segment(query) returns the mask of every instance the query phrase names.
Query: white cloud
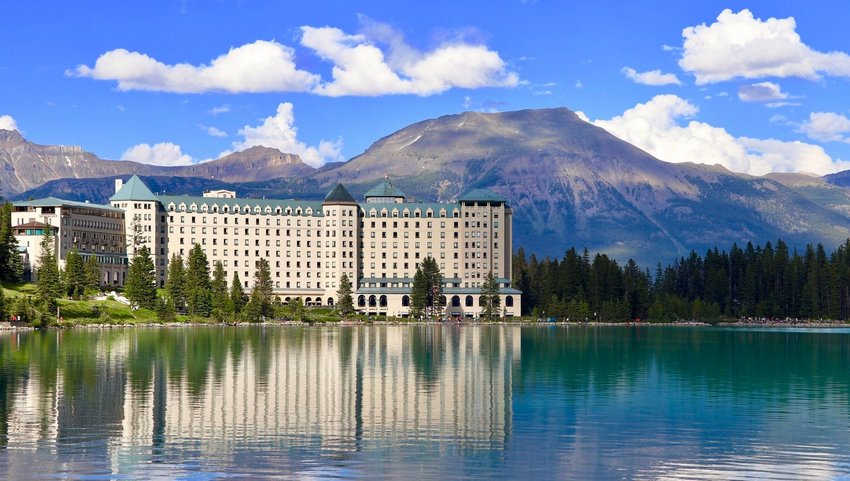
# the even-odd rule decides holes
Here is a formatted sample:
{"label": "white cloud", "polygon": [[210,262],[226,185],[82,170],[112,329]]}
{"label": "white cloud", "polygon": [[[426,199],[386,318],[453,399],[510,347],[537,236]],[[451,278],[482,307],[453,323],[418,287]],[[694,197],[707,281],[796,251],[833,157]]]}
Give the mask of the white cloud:
{"label": "white cloud", "polygon": [[265,119],[261,125],[255,126],[244,126],[238,133],[243,136],[243,141],[233,142],[233,150],[224,152],[220,156],[226,155],[235,151],[242,150],[255,146],[261,146],[276,148],[285,153],[298,154],[304,162],[317,168],[328,162],[344,161],[344,158],[341,153],[342,143],[341,138],[334,141],[321,140],[318,146],[308,146],[303,142],[297,139],[297,129],[294,125],[293,105],[287,102],[279,104],[276,114]]}
{"label": "white cloud", "polygon": [[235,48],[211,61],[209,65],[193,65],[186,63],[168,65],[142,53],[119,49],[109,51],[101,55],[92,67],[81,65],[65,74],[102,80],[117,80],[119,90],[144,90],[183,93],[199,93],[216,91],[232,93],[251,92],[309,91],[319,82],[319,76],[296,68],[293,49],[274,41],[258,41]]}
{"label": "white cloud", "polygon": [[639,84],[653,86],[676,85],[681,85],[680,81],[674,73],[662,73],[659,69],[643,72],[638,72],[634,69],[629,67],[624,67],[620,70],[627,78]]}
{"label": "white cloud", "polygon": [[580,89],[584,87],[584,85],[581,80],[577,80],[574,85],[574,86],[576,89]]}
{"label": "white cloud", "polygon": [[146,164],[169,166],[187,165],[192,164],[192,157],[182,153],[180,146],[176,144],[167,142],[152,145],[144,143],[133,146],[126,150],[121,156],[122,160],[126,160],[138,162]]}
{"label": "white cloud", "polygon": [[214,116],[224,113],[228,113],[231,109],[229,104],[224,104],[219,106],[214,107],[208,111],[208,113]]}
{"label": "white cloud", "polygon": [[213,126],[201,126],[207,133],[210,136],[222,138],[227,137],[227,133]]}
{"label": "white cloud", "polygon": [[9,130],[18,130],[17,124],[14,118],[9,115],[0,115],[0,129]]}
{"label": "white cloud", "polygon": [[808,120],[803,122],[800,126],[799,131],[806,134],[811,139],[822,141],[850,142],[850,119],[842,114],[830,112],[811,112]]}
{"label": "white cloud", "polygon": [[792,17],[783,19],[771,18],[763,20],[755,18],[749,10],[745,9],[737,13],[725,8],[718,16],[714,24],[688,27],[683,30],[683,54],[678,64],[684,71],[695,74],[698,85],[729,80],[734,78],[795,77],[818,79],[822,75],[850,77],[850,56],[843,52],[818,52],[803,43],[796,31],[796,20]]}
{"label": "white cloud", "polygon": [[761,82],[748,85],[742,85],[739,87],[738,96],[741,101],[748,102],[765,102],[788,99],[788,94],[781,91],[780,85],[772,82]]}
{"label": "white cloud", "polygon": [[735,137],[722,128],[694,120],[683,125],[682,120],[692,119],[698,112],[698,107],[675,95],[658,95],[646,103],[640,104],[609,120],[595,120],[594,124],[607,130],[616,136],[648,152],[661,160],[672,162],[690,162],[722,165],[730,170],[755,175],[762,175],[772,172],[795,172],[804,171],[824,174],[850,168],[850,162],[832,159],[820,146],[798,142],[787,142],[774,139],[758,139],[743,137]]}
{"label": "white cloud", "polygon": [[[81,65],[67,71],[65,75],[117,81],[119,90],[144,90],[183,93],[223,92],[232,93],[255,92],[310,92],[318,95],[333,96],[355,95],[370,96],[399,94],[432,95],[454,88],[513,87],[521,84],[518,74],[510,70],[497,52],[480,43],[473,43],[460,39],[449,39],[430,51],[420,51],[406,43],[402,35],[391,27],[361,16],[363,34],[348,34],[337,28],[302,26],[300,44],[332,64],[331,81],[323,81],[320,75],[298,69],[295,63],[295,50],[275,41],[258,41],[235,48],[203,65],[184,63],[170,65],[139,52],[117,49],[102,54],[92,67]],[[212,114],[221,113],[213,109]]]}
{"label": "white cloud", "polygon": [[[366,34],[351,35],[332,27],[302,27],[301,45],[311,49],[322,58],[333,63],[332,74],[333,81],[323,83],[314,89],[314,93],[330,96],[356,95],[371,96],[394,94],[412,94],[424,96],[440,93],[452,88],[511,87],[519,85],[519,78],[517,74],[508,70],[505,63],[496,52],[483,45],[474,45],[458,41],[444,44],[428,52],[421,52],[406,44],[401,36],[386,26],[379,28],[374,23],[370,28],[370,32],[381,31],[372,39]],[[380,49],[379,44],[387,45],[385,50]]]}

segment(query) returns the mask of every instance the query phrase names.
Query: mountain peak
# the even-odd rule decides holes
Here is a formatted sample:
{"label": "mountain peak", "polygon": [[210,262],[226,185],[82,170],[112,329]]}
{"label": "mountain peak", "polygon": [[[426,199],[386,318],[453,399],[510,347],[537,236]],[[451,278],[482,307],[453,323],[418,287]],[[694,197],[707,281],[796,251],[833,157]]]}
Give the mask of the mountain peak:
{"label": "mountain peak", "polygon": [[14,144],[25,143],[26,141],[22,136],[18,130],[14,130],[0,129],[0,143],[5,143]]}

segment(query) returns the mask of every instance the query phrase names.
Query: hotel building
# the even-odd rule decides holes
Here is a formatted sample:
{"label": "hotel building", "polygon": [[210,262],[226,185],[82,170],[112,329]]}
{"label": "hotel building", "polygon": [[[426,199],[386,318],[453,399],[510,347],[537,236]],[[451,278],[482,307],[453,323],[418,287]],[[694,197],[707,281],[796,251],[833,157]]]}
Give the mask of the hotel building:
{"label": "hotel building", "polygon": [[45,229],[51,229],[54,236],[54,254],[58,261],[59,269],[64,269],[67,254],[75,248],[80,253],[84,262],[91,256],[96,256],[101,268],[101,285],[106,286],[123,285],[127,270],[127,258],[124,211],[111,206],[70,201],[50,197],[31,201],[14,202],[11,217],[11,225],[24,261],[25,279],[34,280],[41,252],[41,243]]}
{"label": "hotel building", "polygon": [[[122,255],[131,257],[139,246],[148,246],[155,264],[158,285],[165,286],[169,259],[175,254],[186,259],[194,244],[200,245],[212,265],[220,260],[229,282],[237,272],[245,290],[252,289],[255,271],[260,259],[268,260],[275,294],[282,303],[299,296],[308,305],[334,305],[343,273],[351,280],[356,310],[373,315],[407,316],[410,308],[410,294],[416,269],[425,257],[434,257],[444,277],[445,315],[474,317],[480,313],[479,296],[486,275],[492,272],[500,286],[501,305],[507,315],[520,315],[521,293],[511,287],[512,213],[505,200],[487,189],[475,189],[452,203],[412,203],[387,178],[365,194],[363,202],[358,202],[340,183],[321,201],[238,198],[232,190],[212,190],[200,196],[156,195],[135,175],[125,183],[116,179],[116,193],[110,199],[111,206],[85,205],[99,212],[120,214]],[[73,237],[82,254],[89,244],[80,244],[77,239],[101,239],[100,232],[85,232]],[[16,210],[24,207],[26,203],[16,203]],[[31,222],[42,214],[36,211]],[[37,235],[29,243],[41,240]],[[64,249],[58,258],[64,259]]]}

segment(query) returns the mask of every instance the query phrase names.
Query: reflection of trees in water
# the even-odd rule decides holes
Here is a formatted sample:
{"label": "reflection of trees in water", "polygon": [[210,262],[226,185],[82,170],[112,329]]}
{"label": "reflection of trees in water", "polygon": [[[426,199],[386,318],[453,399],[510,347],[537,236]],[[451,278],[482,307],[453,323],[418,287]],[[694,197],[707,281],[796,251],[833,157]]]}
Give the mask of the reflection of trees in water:
{"label": "reflection of trees in water", "polygon": [[562,385],[576,392],[586,392],[589,382],[598,391],[634,386],[643,381],[650,371],[674,377],[692,392],[706,391],[739,395],[754,392],[766,392],[781,396],[787,396],[802,390],[817,398],[837,391],[848,397],[850,390],[850,335],[836,332],[819,332],[646,326],[642,327],[534,327],[522,328],[522,368],[515,372],[515,390],[522,391],[531,385],[556,379]]}
{"label": "reflection of trees in water", "polygon": [[439,382],[446,354],[443,339],[443,329],[439,326],[421,325],[411,327],[409,346],[413,366],[423,389],[427,391],[432,389]]}

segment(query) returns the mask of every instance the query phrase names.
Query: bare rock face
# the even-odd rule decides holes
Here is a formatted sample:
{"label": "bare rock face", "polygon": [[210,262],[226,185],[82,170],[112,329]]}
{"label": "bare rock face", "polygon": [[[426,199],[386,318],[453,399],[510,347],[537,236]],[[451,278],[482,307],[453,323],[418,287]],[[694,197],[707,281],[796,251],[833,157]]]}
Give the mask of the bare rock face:
{"label": "bare rock face", "polygon": [[23,138],[18,131],[0,130],[0,192],[8,196],[35,188],[49,181],[67,178],[94,178],[133,174],[159,176],[202,177],[228,182],[247,182],[311,174],[314,168],[302,162],[297,155],[283,153],[278,150],[264,147],[253,147],[241,152],[234,153],[214,161],[189,166],[171,167],[151,165],[127,161],[104,160],[78,146],[48,146],[32,143]]}

